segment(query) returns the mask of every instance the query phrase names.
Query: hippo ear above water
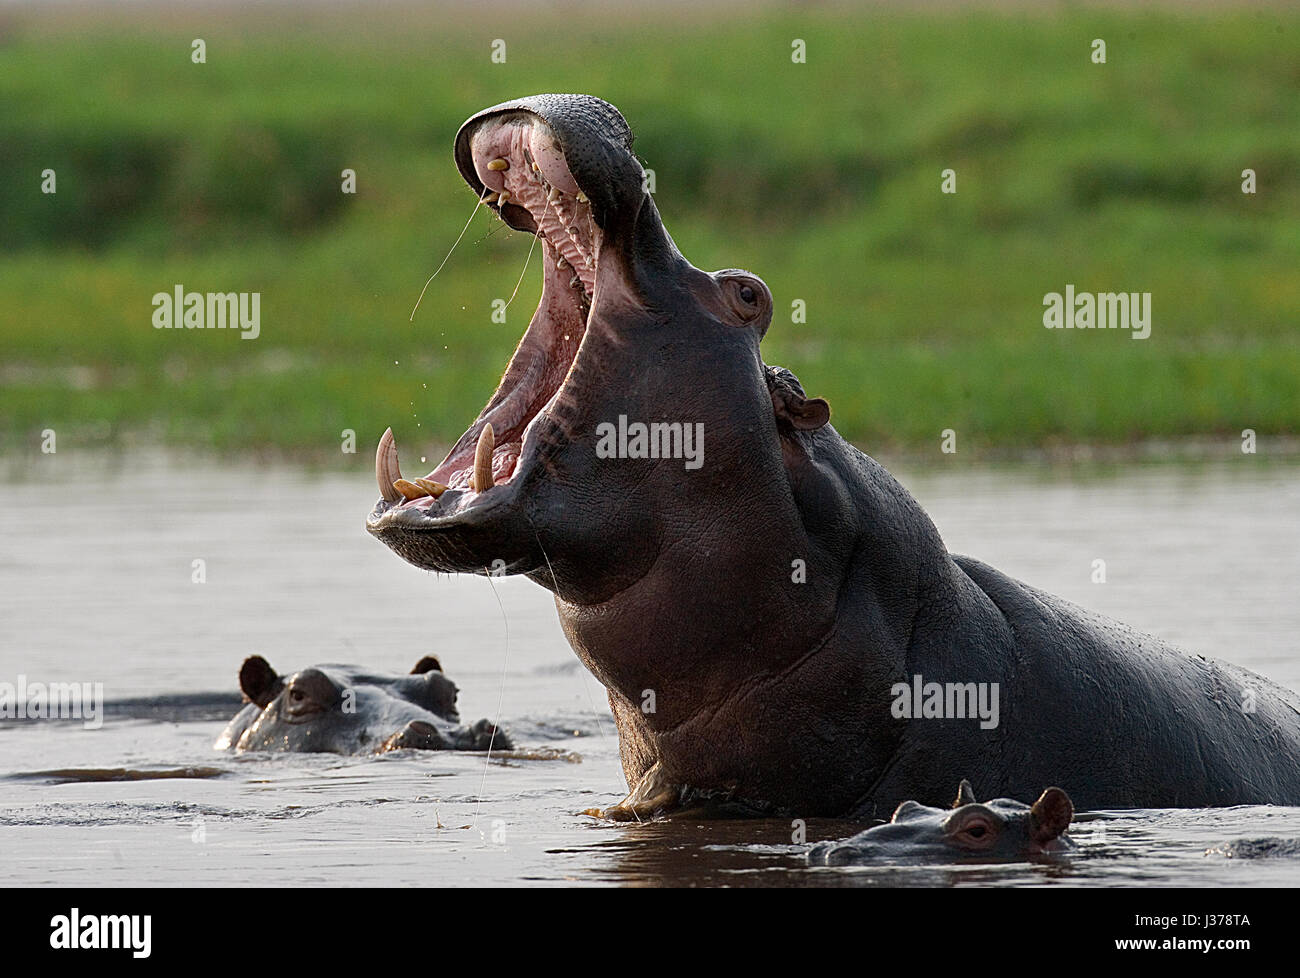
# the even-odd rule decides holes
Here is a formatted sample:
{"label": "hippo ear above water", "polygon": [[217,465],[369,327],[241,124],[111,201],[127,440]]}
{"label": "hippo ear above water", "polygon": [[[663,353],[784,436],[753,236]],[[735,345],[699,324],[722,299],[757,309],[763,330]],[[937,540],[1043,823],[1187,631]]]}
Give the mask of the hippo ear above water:
{"label": "hippo ear above water", "polygon": [[239,674],[239,682],[241,690],[248,699],[264,710],[283,688],[283,682],[274,669],[263,657],[255,655],[247,658],[242,665]]}
{"label": "hippo ear above water", "polygon": [[1073,816],[1073,805],[1067,794],[1062,789],[1055,787],[1048,787],[1030,809],[1029,834],[1034,841],[1040,844],[1048,842],[1058,837],[1068,828]]}
{"label": "hippo ear above water", "polygon": [[779,367],[769,367],[767,371],[767,381],[775,415],[778,422],[801,431],[817,430],[829,422],[830,410],[828,402],[822,398],[807,398],[797,380],[790,371]]}
{"label": "hippo ear above water", "polygon": [[965,805],[978,803],[969,780],[963,779],[960,783],[957,796],[953,803],[952,808],[956,809]]}
{"label": "hippo ear above water", "polygon": [[442,672],[443,670],[439,660],[435,656],[427,655],[420,659],[411,671],[411,675],[419,675],[434,671]]}

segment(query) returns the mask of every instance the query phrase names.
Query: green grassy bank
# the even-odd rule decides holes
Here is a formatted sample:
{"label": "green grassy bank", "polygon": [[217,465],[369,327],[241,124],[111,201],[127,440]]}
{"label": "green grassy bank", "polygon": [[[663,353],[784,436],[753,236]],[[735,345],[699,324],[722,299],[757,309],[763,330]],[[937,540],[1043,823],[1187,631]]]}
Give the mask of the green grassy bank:
{"label": "green grassy bank", "polygon": [[[0,27],[0,449],[35,451],[44,428],[59,431],[60,444],[111,444],[133,433],[198,448],[337,454],[341,429],[357,430],[363,456],[386,425],[431,453],[459,434],[487,397],[535,306],[540,281],[534,264],[503,326],[490,321],[491,300],[510,296],[529,246],[481,213],[410,323],[414,298],[459,231],[474,201],[452,165],[449,142],[466,115],[508,97],[538,91],[587,91],[615,102],[631,121],[668,227],[697,266],[751,268],[771,285],[778,311],[764,350],[832,403],[836,427],[867,448],[937,445],[941,429],[957,429],[966,448],[1024,449],[1062,442],[1300,433],[1300,14],[1281,12],[899,12],[641,13],[579,21],[519,11],[494,24],[384,8],[299,23],[292,17],[178,15],[161,23],[14,13]],[[1138,342],[1122,331],[1052,331],[1042,328],[1042,298],[1072,283],[1080,290],[1151,292],[1152,336]],[[180,283],[195,291],[261,291],[261,334],[152,329],[150,296]],[[939,193],[942,169],[957,171],[957,194]],[[1091,39],[1107,40],[1107,64],[1090,62]],[[190,63],[193,37],[206,40],[207,64]],[[356,170],[358,193],[340,193],[342,169]],[[1257,171],[1258,193],[1241,193],[1242,169]],[[56,170],[57,194],[40,193],[43,169]],[[791,63],[792,39],[807,41],[807,63]],[[506,64],[491,62],[490,43],[507,41]],[[807,322],[791,323],[793,300],[807,302]]]}

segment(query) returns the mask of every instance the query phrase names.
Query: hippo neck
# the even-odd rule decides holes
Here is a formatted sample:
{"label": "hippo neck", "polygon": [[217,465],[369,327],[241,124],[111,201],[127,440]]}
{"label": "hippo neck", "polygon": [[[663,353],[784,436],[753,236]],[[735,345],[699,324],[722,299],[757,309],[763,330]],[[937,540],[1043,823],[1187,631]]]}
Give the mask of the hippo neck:
{"label": "hippo neck", "polygon": [[[566,563],[552,584],[562,625],[578,656],[607,688],[631,702],[642,704],[650,693],[657,726],[674,726],[689,719],[697,703],[721,701],[756,674],[777,673],[788,668],[828,633],[834,621],[835,591],[824,586],[795,592],[791,580],[791,562],[810,551],[793,500],[782,489],[778,474],[749,474],[745,479],[773,486],[772,492],[749,494],[709,521],[699,535],[677,538],[659,535],[675,525],[671,517],[654,521],[651,535],[660,537],[660,546],[640,576],[594,602],[581,597],[591,589],[588,581],[564,575],[579,570],[575,563]],[[628,549],[610,539],[606,553]],[[608,572],[588,563],[587,569],[603,578]],[[764,525],[762,534],[745,529]]]}
{"label": "hippo neck", "polygon": [[[884,773],[902,740],[903,725],[888,725],[888,689],[909,672],[916,607],[960,590],[959,575],[932,523],[908,493],[875,462],[845,443],[828,427],[808,440],[811,470],[792,473],[776,517],[753,523],[744,513],[734,523],[738,538],[689,567],[660,560],[641,580],[596,606],[580,606],[556,595],[562,625],[574,650],[608,690],[619,733],[623,767],[631,787],[645,778],[699,790],[723,790],[781,808],[797,806],[797,795],[787,792],[786,771],[816,771],[819,783],[829,784],[824,814],[841,814],[859,805]],[[794,560],[805,561],[803,582],[791,581]],[[850,717],[849,722],[828,727],[827,716]],[[923,643],[944,640],[929,632]],[[759,509],[778,505],[768,498]]]}

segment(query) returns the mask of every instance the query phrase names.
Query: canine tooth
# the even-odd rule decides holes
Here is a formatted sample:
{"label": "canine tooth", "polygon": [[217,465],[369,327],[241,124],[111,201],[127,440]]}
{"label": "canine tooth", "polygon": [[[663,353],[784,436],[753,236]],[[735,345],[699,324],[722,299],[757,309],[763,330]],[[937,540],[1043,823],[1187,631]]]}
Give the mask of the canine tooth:
{"label": "canine tooth", "polygon": [[426,490],[427,494],[437,498],[448,489],[448,486],[435,481],[423,478],[417,478],[412,481],[422,489]]}
{"label": "canine tooth", "polygon": [[494,171],[506,171],[509,167],[509,162],[504,158],[498,158],[491,161],[487,164],[487,169]]}
{"label": "canine tooth", "polygon": [[376,454],[376,478],[384,499],[391,503],[400,502],[404,497],[402,493],[394,487],[394,481],[401,479],[398,455],[392,430],[388,428],[380,439]]}
{"label": "canine tooth", "polygon": [[580,189],[576,195],[576,200],[581,203],[588,203],[589,199]]}
{"label": "canine tooth", "polygon": [[495,446],[494,432],[491,423],[485,423],[476,446],[474,466],[471,485],[475,492],[482,492],[494,485],[492,466],[492,453]]}
{"label": "canine tooth", "polygon": [[421,498],[430,494],[428,491],[413,483],[403,478],[399,478],[394,482],[393,486],[405,499],[410,500]]}
{"label": "canine tooth", "polygon": [[484,203],[491,204],[497,202],[499,194],[495,192],[492,192],[487,194],[484,198]]}

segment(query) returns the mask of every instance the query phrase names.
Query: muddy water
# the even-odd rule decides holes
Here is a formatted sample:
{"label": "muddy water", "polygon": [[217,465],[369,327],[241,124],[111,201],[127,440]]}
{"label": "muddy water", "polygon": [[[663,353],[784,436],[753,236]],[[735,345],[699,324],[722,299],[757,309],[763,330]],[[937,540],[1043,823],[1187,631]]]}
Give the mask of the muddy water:
{"label": "muddy water", "polygon": [[[0,476],[0,681],[102,682],[107,701],[187,694],[159,710],[113,709],[98,730],[76,722],[0,721],[0,825],[7,883],[126,884],[671,884],[788,885],[1300,884],[1300,858],[1232,858],[1214,850],[1237,839],[1300,838],[1300,808],[1096,813],[1075,824],[1080,855],[1052,865],[804,869],[787,821],[603,823],[576,813],[619,800],[623,786],[613,727],[600,685],[578,666],[559,630],[548,593],[526,581],[437,577],[408,567],[365,534],[362,521],[375,496],[369,477],[158,458],[74,459],[63,455],[9,463]],[[1159,634],[1190,651],[1230,659],[1300,689],[1300,469],[1234,460],[1192,467],[1150,465],[1058,471],[1027,466],[897,472],[935,519],[951,549],[974,555],[1050,591]],[[500,718],[525,748],[559,748],[569,759],[494,758],[446,753],[357,758],[314,755],[233,757],[211,750],[242,659],[257,651],[284,672],[327,660],[401,672],[432,651],[461,687],[462,716]],[[849,833],[853,826],[812,822],[808,841]],[[1106,583],[1093,583],[1096,560],[1105,561]]]}

